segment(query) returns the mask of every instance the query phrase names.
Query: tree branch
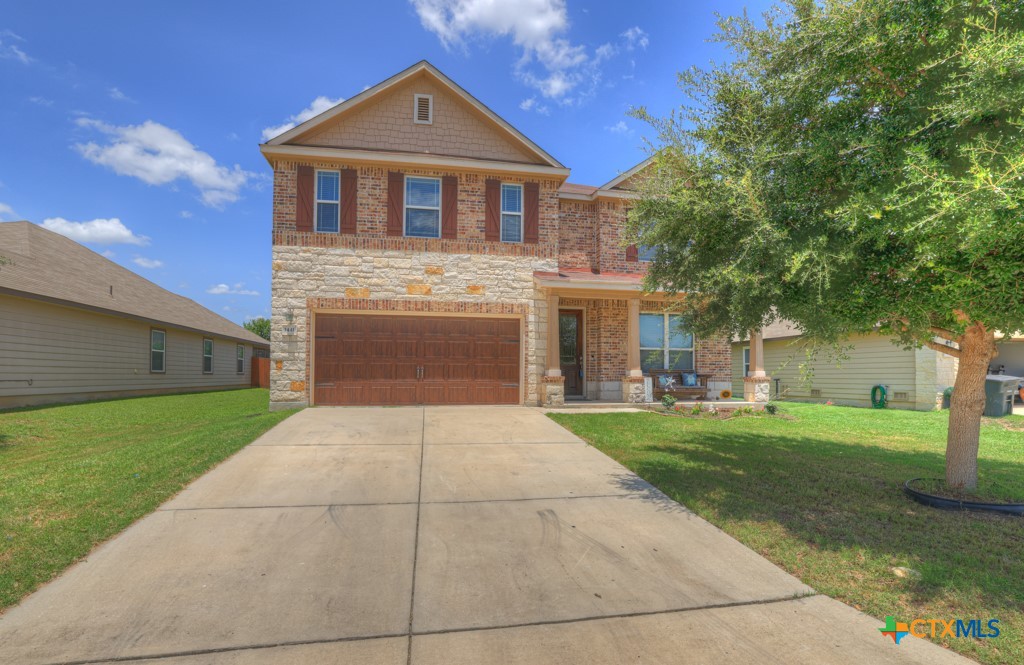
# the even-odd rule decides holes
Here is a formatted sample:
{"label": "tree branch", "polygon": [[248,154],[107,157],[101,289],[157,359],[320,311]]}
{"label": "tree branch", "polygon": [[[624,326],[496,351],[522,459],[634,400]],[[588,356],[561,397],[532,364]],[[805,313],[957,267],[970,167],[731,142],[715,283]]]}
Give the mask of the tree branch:
{"label": "tree branch", "polygon": [[936,351],[958,358],[961,356],[960,350],[934,341],[925,341],[924,345]]}

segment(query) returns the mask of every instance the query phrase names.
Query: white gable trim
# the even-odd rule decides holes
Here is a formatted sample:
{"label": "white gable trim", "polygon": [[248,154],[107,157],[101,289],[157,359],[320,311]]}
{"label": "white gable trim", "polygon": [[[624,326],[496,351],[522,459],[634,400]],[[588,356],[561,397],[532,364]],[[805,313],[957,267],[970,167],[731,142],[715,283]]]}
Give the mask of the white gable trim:
{"label": "white gable trim", "polygon": [[655,158],[653,156],[646,159],[618,176],[599,188],[600,190],[613,189],[623,182],[641,171],[652,163]]}
{"label": "white gable trim", "polygon": [[378,84],[277,136],[262,144],[268,146],[280,146],[349,110],[386,91],[391,89],[417,74],[425,72],[443,86],[465,101],[500,127],[515,141],[553,168],[565,168],[560,162],[463,89],[428,62],[424,60]]}

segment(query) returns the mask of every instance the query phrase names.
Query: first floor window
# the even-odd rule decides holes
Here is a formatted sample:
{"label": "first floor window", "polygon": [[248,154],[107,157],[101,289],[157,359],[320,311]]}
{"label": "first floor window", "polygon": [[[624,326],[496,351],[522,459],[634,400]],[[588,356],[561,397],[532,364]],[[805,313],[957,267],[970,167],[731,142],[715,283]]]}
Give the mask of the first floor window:
{"label": "first floor window", "polygon": [[743,377],[749,376],[750,364],[750,351],[749,347],[743,349],[742,364],[743,362]]}
{"label": "first floor window", "polygon": [[683,328],[682,318],[679,314],[656,313],[640,313],[640,335],[641,367],[644,372],[655,369],[694,370],[694,335]]}
{"label": "first floor window", "polygon": [[236,347],[236,370],[238,374],[243,374],[244,372],[245,346],[239,343]]}
{"label": "first floor window", "polygon": [[150,372],[165,372],[166,334],[164,330],[151,329]]}
{"label": "first floor window", "polygon": [[638,245],[638,260],[642,262],[649,262],[654,261],[656,254],[657,246],[650,246]]}
{"label": "first floor window", "polygon": [[315,227],[317,232],[334,233],[339,232],[340,206],[340,173],[336,171],[316,171],[316,223]]}
{"label": "first floor window", "polygon": [[203,373],[213,373],[213,339],[203,338]]}
{"label": "first floor window", "polygon": [[429,178],[408,176],[406,180],[405,199],[405,235],[411,237],[440,238],[441,182],[440,178]]}
{"label": "first floor window", "polygon": [[511,184],[502,184],[501,189],[501,234],[500,238],[502,242],[522,242],[523,232],[523,185]]}

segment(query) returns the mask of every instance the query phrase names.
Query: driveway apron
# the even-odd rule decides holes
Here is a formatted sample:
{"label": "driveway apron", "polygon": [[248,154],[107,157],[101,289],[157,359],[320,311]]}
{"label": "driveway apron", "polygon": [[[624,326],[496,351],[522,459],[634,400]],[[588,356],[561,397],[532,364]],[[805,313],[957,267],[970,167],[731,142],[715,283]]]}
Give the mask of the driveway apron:
{"label": "driveway apron", "polygon": [[141,662],[168,665],[275,663],[469,664],[770,663],[948,663],[971,662],[924,640],[906,638],[897,646],[879,633],[880,622],[819,594],[664,495],[531,407],[409,407],[405,408],[313,408],[288,419],[0,617],[0,663],[28,664]]}

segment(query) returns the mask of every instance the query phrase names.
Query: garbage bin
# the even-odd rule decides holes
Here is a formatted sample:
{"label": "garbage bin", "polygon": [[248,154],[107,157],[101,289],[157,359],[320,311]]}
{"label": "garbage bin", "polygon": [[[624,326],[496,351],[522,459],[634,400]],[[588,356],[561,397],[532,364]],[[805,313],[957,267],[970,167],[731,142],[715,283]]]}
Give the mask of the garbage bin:
{"label": "garbage bin", "polygon": [[985,388],[986,396],[984,415],[991,417],[999,417],[1012,414],[1014,397],[1021,378],[1011,376],[990,374],[986,376]]}

